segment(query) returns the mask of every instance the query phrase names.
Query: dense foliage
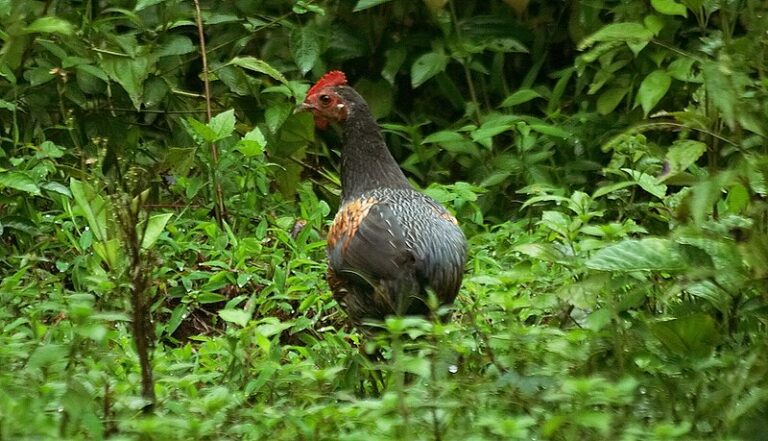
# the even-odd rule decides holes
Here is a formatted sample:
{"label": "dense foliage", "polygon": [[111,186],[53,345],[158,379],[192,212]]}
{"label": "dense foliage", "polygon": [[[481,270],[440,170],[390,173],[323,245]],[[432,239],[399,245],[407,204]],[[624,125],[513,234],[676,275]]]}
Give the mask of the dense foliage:
{"label": "dense foliage", "polygon": [[[514,0],[235,0],[158,0],[0,0],[0,439],[272,439],[276,440],[763,439],[768,425],[768,13],[761,0],[542,1]],[[408,317],[387,319],[382,334],[366,338],[348,327],[325,282],[324,236],[339,199],[338,132],[316,132],[310,115],[291,113],[315,78],[340,67],[372,105],[392,150],[414,183],[455,211],[470,241],[470,264],[452,319],[444,323]]]}

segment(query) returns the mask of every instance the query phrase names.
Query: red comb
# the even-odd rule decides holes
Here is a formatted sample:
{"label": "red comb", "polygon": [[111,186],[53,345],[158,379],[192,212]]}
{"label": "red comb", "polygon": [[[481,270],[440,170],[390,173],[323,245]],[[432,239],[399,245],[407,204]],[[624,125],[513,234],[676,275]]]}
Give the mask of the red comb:
{"label": "red comb", "polygon": [[321,89],[326,87],[330,87],[342,85],[346,85],[347,81],[346,77],[344,73],[338,70],[333,70],[335,71],[330,71],[325,74],[311,87],[307,93],[307,96],[310,96],[317,91]]}

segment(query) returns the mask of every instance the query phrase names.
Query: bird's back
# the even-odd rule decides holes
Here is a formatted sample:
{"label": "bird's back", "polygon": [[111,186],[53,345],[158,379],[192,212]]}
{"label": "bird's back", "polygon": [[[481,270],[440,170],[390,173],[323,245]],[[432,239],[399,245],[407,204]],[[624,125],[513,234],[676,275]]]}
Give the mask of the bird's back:
{"label": "bird's back", "polygon": [[427,196],[407,188],[379,188],[364,192],[356,197],[345,200],[336,217],[328,236],[329,281],[334,294],[354,322],[367,318],[380,319],[392,314],[423,314],[429,312],[424,300],[429,289],[443,305],[451,303],[457,295],[462,278],[466,256],[466,240],[455,219],[445,208]]}

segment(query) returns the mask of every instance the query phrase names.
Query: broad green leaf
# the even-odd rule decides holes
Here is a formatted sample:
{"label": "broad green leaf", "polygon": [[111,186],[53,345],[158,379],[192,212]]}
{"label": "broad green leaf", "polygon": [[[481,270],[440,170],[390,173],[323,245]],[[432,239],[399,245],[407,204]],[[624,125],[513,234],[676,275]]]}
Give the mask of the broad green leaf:
{"label": "broad green leaf", "polygon": [[553,126],[548,124],[540,123],[531,123],[530,128],[535,131],[542,134],[559,138],[566,139],[570,137],[570,133],[558,127]]}
{"label": "broad green leaf", "polygon": [[728,67],[714,61],[707,61],[703,65],[704,82],[708,98],[712,100],[723,118],[729,127],[733,128],[735,125],[737,110],[739,106],[739,97],[731,78],[732,73]]}
{"label": "broad green leaf", "polygon": [[46,16],[37,19],[28,26],[24,28],[24,33],[53,33],[65,36],[71,36],[74,32],[74,26],[69,22],[56,16]]}
{"label": "broad green leaf", "polygon": [[593,199],[597,199],[599,197],[622,189],[630,186],[637,185],[637,183],[633,181],[625,181],[616,183],[602,186],[597,189],[592,196]]}
{"label": "broad green leaf", "polygon": [[726,199],[726,203],[729,211],[732,213],[742,213],[748,206],[750,202],[750,197],[747,189],[743,184],[735,183],[728,191],[728,195]]}
{"label": "broad green leaf", "polygon": [[707,145],[702,142],[693,140],[681,140],[675,142],[673,146],[667,151],[666,159],[668,170],[664,178],[670,177],[684,171],[698,160],[707,150]]}
{"label": "broad green leaf", "polygon": [[243,138],[238,142],[237,149],[247,157],[252,157],[260,155],[264,152],[267,142],[260,128],[256,127],[254,129],[245,134]]}
{"label": "broad green leaf", "polygon": [[66,364],[72,351],[68,345],[48,344],[44,344],[34,348],[25,364],[25,368],[30,369],[35,369],[48,367],[57,364]]}
{"label": "broad green leaf", "polygon": [[207,126],[215,133],[215,137],[214,142],[231,136],[234,131],[236,121],[233,108],[212,117]]}
{"label": "broad green leaf", "polygon": [[223,309],[218,311],[219,316],[225,321],[231,323],[237,324],[241,327],[245,327],[248,323],[251,317],[251,313],[244,310],[238,309]]}
{"label": "broad green leaf", "polygon": [[267,127],[272,134],[276,133],[291,114],[293,106],[286,102],[281,102],[269,106],[265,112],[265,120]]}
{"label": "broad green leaf", "polygon": [[501,107],[509,107],[524,103],[532,100],[536,98],[540,98],[541,96],[539,93],[531,89],[523,89],[515,92],[508,97],[501,103]]}
{"label": "broad green leaf", "polygon": [[70,189],[76,203],[80,208],[84,215],[94,236],[98,241],[103,242],[107,240],[107,204],[104,198],[97,194],[93,188],[88,184],[72,178],[70,180]]}
{"label": "broad green leaf", "polygon": [[4,229],[11,229],[23,232],[30,235],[37,235],[39,231],[35,223],[26,218],[18,216],[5,216],[0,218],[0,236],[2,236]]}
{"label": "broad green leaf", "polygon": [[358,12],[392,1],[390,0],[359,0],[355,6],[352,12]]}
{"label": "broad green leaf", "polygon": [[93,242],[93,249],[96,253],[111,269],[115,269],[119,268],[121,259],[125,256],[120,240],[116,238],[105,241]]}
{"label": "broad green leaf", "polygon": [[315,133],[312,115],[307,112],[303,112],[295,115],[289,115],[285,121],[279,129],[279,140],[286,143],[293,143],[298,144],[293,148],[297,148],[303,145],[308,141],[314,140]]}
{"label": "broad green leaf", "polygon": [[672,79],[666,71],[662,70],[656,70],[648,75],[642,82],[638,90],[636,100],[641,105],[646,116],[659,102],[667,92],[671,84]]}
{"label": "broad green leaf", "polygon": [[464,141],[464,136],[454,131],[444,130],[429,135],[422,140],[422,144],[436,143],[457,142]]}
{"label": "broad green leaf", "polygon": [[567,262],[573,259],[571,256],[563,252],[561,248],[553,244],[545,243],[538,243],[536,244],[526,244],[515,246],[514,250],[522,253],[534,258],[548,262]]}
{"label": "broad green leaf", "polygon": [[110,78],[114,80],[122,86],[128,94],[134,106],[137,110],[141,107],[144,83],[148,76],[150,71],[150,62],[148,57],[144,56],[139,56],[132,58],[113,56],[108,56],[103,59],[102,66]]}
{"label": "broad green leaf", "polygon": [[60,158],[64,156],[64,149],[50,141],[45,141],[40,144],[38,154],[37,152],[36,157],[41,158],[46,158],[44,157],[53,158]]}
{"label": "broad green leaf", "polygon": [[615,109],[625,96],[629,89],[624,87],[619,88],[611,88],[604,91],[597,100],[597,109],[600,114],[606,115],[614,111]]}
{"label": "broad green leaf", "polygon": [[274,318],[269,318],[267,319],[263,319],[262,323],[257,326],[255,330],[259,335],[266,337],[271,337],[279,334],[293,325],[291,322],[282,322]]}
{"label": "broad green leaf", "polygon": [[190,117],[187,120],[188,126],[192,131],[191,135],[195,135],[201,138],[206,142],[214,142],[217,138],[217,133],[208,125],[201,122],[194,118]]}
{"label": "broad green leaf", "polygon": [[649,174],[627,168],[622,168],[623,171],[630,175],[639,186],[649,193],[661,199],[665,197],[667,189],[666,185],[659,183],[655,177]]}
{"label": "broad green leaf", "polygon": [[154,5],[159,4],[165,2],[165,0],[137,0],[134,10],[136,12],[140,11]]}
{"label": "broad green leaf", "polygon": [[101,68],[88,64],[81,64],[76,66],[76,70],[84,72],[91,75],[104,81],[109,81],[109,76]]}
{"label": "broad green leaf", "polygon": [[173,215],[173,213],[165,213],[151,216],[147,222],[147,226],[144,230],[141,247],[144,249],[150,249],[154,244],[164,230],[167,223]]}
{"label": "broad green leaf", "polygon": [[686,7],[682,4],[678,3],[674,0],[651,0],[651,4],[654,9],[660,13],[666,15],[679,15],[683,17],[687,17],[687,11]]}
{"label": "broad green leaf", "polygon": [[40,188],[51,192],[60,194],[71,198],[72,196],[71,191],[64,185],[58,182],[52,181],[44,183],[40,187]]}
{"label": "broad green leaf", "polygon": [[610,42],[617,41],[641,43],[648,43],[653,37],[653,32],[646,28],[643,24],[630,22],[624,23],[614,23],[606,26],[586,38],[579,44],[578,49],[583,50],[598,42]]}
{"label": "broad green leaf", "polygon": [[680,81],[701,83],[701,80],[700,76],[693,76],[693,65],[698,61],[691,57],[680,57],[672,61],[667,68],[667,71],[672,78]]}
{"label": "broad green leaf", "polygon": [[505,53],[528,53],[529,51],[527,47],[518,40],[513,38],[504,37],[500,38],[496,38],[492,39],[483,45],[486,48],[491,51]]}
{"label": "broad green leaf", "polygon": [[632,271],[674,271],[686,269],[684,261],[677,248],[676,243],[668,239],[654,238],[646,238],[639,240],[627,240],[600,250],[587,260],[586,266],[593,269],[605,271],[621,271],[625,272]]}
{"label": "broad green leaf", "polygon": [[538,223],[557,233],[564,238],[568,238],[570,233],[569,229],[572,221],[564,214],[558,211],[543,211],[540,222]]}
{"label": "broad green leaf", "polygon": [[291,50],[294,61],[303,75],[310,71],[315,65],[319,58],[321,49],[320,44],[321,35],[316,31],[314,27],[308,26],[298,28],[293,32],[291,40]]}
{"label": "broad green leaf", "polygon": [[490,149],[492,142],[492,137],[510,130],[514,127],[516,123],[520,121],[520,118],[514,115],[495,115],[490,117],[478,128],[471,132],[471,136],[472,140]]}
{"label": "broad green leaf", "polygon": [[449,58],[444,53],[436,52],[431,52],[422,55],[413,63],[411,70],[411,84],[414,89],[418,87],[439,73],[445,70]]}
{"label": "broad green leaf", "polygon": [[419,376],[423,378],[428,378],[430,374],[430,368],[431,364],[429,359],[421,357],[410,356],[406,356],[401,362],[401,366],[403,370]]}
{"label": "broad green leaf", "polygon": [[40,189],[36,182],[27,173],[11,171],[12,172],[0,172],[0,189],[5,188],[10,188],[32,194],[36,195],[40,195]]}
{"label": "broad green leaf", "polygon": [[385,57],[386,61],[381,73],[383,78],[391,84],[394,84],[395,78],[407,56],[406,48],[401,46],[396,46],[396,47],[389,49],[385,52]]}
{"label": "broad green leaf", "polygon": [[666,347],[676,355],[685,359],[706,357],[711,353],[715,346],[721,339],[716,324],[711,316],[703,313],[699,313],[671,320],[658,322],[650,324],[650,329],[654,336]]}
{"label": "broad green leaf", "polygon": [[287,79],[280,72],[265,61],[257,58],[248,56],[249,57],[235,57],[227,64],[238,66],[243,68],[249,70],[265,74],[278,81],[284,84],[288,83]]}
{"label": "broad green leaf", "polygon": [[160,57],[176,55],[181,55],[191,53],[197,51],[197,48],[190,38],[184,35],[170,34],[155,54],[155,56]]}
{"label": "broad green leaf", "polygon": [[13,103],[0,99],[0,109],[4,109],[8,110],[13,111],[16,109],[16,105]]}

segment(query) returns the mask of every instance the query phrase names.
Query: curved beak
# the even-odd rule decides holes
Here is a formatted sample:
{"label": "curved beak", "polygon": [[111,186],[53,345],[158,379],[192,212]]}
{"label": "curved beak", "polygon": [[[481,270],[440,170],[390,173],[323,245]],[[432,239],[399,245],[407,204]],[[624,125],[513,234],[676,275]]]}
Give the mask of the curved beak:
{"label": "curved beak", "polygon": [[311,105],[305,102],[299,105],[293,110],[293,114],[299,113],[300,112],[314,109],[314,106]]}

